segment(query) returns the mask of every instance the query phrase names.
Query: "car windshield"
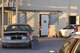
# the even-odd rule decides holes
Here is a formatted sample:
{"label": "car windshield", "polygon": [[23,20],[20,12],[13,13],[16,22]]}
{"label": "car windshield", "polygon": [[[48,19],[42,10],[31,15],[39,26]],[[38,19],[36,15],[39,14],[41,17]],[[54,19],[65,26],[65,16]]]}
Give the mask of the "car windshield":
{"label": "car windshield", "polygon": [[14,31],[28,31],[32,28],[30,26],[26,25],[12,25],[8,26],[9,27],[5,30]]}
{"label": "car windshield", "polygon": [[71,38],[66,41],[66,42],[59,51],[59,53],[70,53],[76,41],[76,39]]}
{"label": "car windshield", "polygon": [[74,29],[74,26],[73,25],[69,25],[64,28],[65,29]]}

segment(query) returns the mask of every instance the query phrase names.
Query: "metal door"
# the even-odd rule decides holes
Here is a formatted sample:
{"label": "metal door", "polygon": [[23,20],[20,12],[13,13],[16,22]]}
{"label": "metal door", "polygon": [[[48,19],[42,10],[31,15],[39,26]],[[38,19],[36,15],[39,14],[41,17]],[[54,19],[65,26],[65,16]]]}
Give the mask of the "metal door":
{"label": "metal door", "polygon": [[49,15],[47,14],[42,14],[41,17],[41,36],[48,36],[48,29],[49,19],[48,21]]}

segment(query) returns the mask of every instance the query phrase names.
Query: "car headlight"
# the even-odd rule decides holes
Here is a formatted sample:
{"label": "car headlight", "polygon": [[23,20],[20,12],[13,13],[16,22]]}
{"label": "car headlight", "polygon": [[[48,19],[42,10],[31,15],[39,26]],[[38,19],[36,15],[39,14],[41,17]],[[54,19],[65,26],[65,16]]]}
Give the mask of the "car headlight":
{"label": "car headlight", "polygon": [[10,37],[2,37],[5,39],[10,39]]}
{"label": "car headlight", "polygon": [[26,39],[26,37],[22,37],[22,39]]}

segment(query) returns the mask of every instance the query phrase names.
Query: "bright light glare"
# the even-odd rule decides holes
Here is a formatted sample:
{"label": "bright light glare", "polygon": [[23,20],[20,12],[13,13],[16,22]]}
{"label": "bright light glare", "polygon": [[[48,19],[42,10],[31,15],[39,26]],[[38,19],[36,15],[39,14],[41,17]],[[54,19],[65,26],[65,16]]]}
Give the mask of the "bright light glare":
{"label": "bright light glare", "polygon": [[49,53],[55,53],[55,51],[51,51],[53,50],[49,51]]}

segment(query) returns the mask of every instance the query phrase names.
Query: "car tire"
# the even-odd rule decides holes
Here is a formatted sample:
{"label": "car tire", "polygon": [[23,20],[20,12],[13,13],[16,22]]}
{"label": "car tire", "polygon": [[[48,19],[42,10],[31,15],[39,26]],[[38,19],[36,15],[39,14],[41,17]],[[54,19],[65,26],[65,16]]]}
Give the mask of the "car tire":
{"label": "car tire", "polygon": [[62,38],[63,38],[61,31],[59,31],[59,37]]}
{"label": "car tire", "polygon": [[6,46],[2,44],[2,48],[8,48]]}
{"label": "car tire", "polygon": [[54,34],[56,35],[56,38],[59,38],[59,33]]}
{"label": "car tire", "polygon": [[36,38],[35,40],[32,40],[31,43],[31,48],[32,50],[36,50],[39,49],[39,42]]}

